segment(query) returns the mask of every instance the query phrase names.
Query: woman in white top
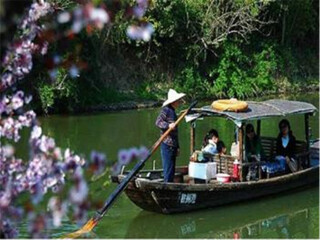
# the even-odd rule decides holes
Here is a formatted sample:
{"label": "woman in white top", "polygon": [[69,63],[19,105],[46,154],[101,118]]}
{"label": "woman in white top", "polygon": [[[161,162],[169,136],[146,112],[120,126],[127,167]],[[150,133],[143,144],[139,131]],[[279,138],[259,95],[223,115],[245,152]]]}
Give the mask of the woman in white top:
{"label": "woman in white top", "polygon": [[211,129],[206,135],[203,141],[203,146],[202,151],[208,153],[212,154],[216,154],[218,153],[217,144],[219,140],[219,136],[217,131],[215,129]]}

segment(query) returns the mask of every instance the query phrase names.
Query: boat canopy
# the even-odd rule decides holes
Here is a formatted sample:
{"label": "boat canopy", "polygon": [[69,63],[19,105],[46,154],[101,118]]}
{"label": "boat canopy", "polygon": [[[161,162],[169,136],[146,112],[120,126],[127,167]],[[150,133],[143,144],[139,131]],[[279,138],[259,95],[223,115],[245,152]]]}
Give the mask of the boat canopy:
{"label": "boat canopy", "polygon": [[313,113],[317,111],[316,107],[309,103],[297,101],[283,100],[275,99],[264,101],[263,102],[247,101],[248,105],[248,109],[244,112],[239,112],[221,111],[213,109],[211,106],[205,106],[201,108],[194,108],[188,116],[186,116],[186,122],[192,121],[205,116],[219,116],[227,118],[237,123],[244,122],[250,120],[256,120],[264,118],[275,117],[279,117],[294,114],[300,114]]}

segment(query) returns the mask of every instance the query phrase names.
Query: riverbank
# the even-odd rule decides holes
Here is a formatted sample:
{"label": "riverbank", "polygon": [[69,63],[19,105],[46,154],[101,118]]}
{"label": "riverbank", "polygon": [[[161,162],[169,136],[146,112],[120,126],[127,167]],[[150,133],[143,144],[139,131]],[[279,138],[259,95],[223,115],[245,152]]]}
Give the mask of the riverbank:
{"label": "riverbank", "polygon": [[[86,108],[77,109],[75,113],[84,113],[105,112],[110,112],[126,110],[142,109],[149,108],[153,108],[160,107],[165,99],[151,100],[147,99],[145,100],[139,99],[141,100],[131,100],[112,103],[102,103],[98,105],[85,107]],[[266,94],[262,96],[258,96],[255,98],[261,98],[265,99],[272,98],[277,98],[289,95],[305,93],[315,93],[319,92],[319,85],[309,85],[297,90],[296,88],[292,88],[296,91],[287,92],[289,91],[282,91],[277,93],[273,92],[266,92]],[[197,98],[197,100],[206,101],[212,101],[218,99],[215,95],[211,99],[209,96],[205,96],[202,98]],[[242,100],[248,100],[247,98]]]}
{"label": "riverbank", "polygon": [[82,112],[105,112],[114,111],[129,110],[136,109],[153,108],[161,106],[162,102],[161,100],[156,101],[148,100],[142,100],[138,101],[126,101],[114,103],[100,104],[95,106],[91,106],[84,108]]}

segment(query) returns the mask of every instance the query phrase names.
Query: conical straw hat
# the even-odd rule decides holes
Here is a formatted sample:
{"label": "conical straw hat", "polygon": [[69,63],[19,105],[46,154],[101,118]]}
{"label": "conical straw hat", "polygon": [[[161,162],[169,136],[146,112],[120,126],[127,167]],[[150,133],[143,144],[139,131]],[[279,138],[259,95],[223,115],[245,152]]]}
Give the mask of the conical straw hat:
{"label": "conical straw hat", "polygon": [[182,93],[178,93],[174,90],[173,89],[169,89],[168,94],[167,100],[163,103],[162,107],[166,106],[184,97],[187,94]]}

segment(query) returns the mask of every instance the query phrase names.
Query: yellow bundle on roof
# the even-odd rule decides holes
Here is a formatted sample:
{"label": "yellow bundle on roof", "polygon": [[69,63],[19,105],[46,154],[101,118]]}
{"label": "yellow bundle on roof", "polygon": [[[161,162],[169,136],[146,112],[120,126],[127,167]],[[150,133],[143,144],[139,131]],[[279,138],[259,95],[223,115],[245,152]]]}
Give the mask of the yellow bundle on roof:
{"label": "yellow bundle on roof", "polygon": [[247,102],[243,101],[238,101],[237,99],[233,98],[229,99],[223,99],[214,101],[211,105],[212,108],[216,110],[223,111],[242,112],[246,111],[248,109],[248,105]]}

